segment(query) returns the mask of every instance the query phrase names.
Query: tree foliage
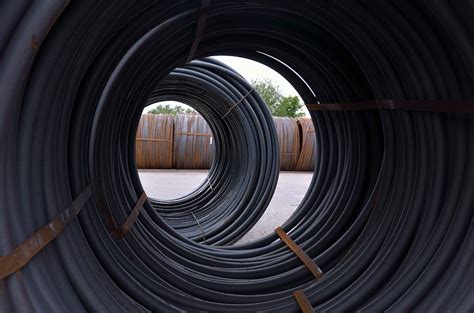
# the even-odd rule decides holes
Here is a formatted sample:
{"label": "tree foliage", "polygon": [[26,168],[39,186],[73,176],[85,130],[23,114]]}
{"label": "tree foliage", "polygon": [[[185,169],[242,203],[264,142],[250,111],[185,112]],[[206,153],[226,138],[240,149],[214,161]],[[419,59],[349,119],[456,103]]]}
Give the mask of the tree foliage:
{"label": "tree foliage", "polygon": [[268,105],[273,116],[282,117],[293,117],[293,118],[305,116],[305,112],[302,112],[303,105],[300,100],[298,96],[284,96],[278,86],[274,85],[274,83],[269,79],[264,79],[262,80],[256,80],[252,81],[252,85],[259,94]]}
{"label": "tree foliage", "polygon": [[195,112],[193,109],[185,108],[179,105],[174,106],[174,105],[167,104],[161,105],[162,104],[158,105],[154,108],[147,113],[151,114],[169,114],[173,115],[180,114],[194,114]]}

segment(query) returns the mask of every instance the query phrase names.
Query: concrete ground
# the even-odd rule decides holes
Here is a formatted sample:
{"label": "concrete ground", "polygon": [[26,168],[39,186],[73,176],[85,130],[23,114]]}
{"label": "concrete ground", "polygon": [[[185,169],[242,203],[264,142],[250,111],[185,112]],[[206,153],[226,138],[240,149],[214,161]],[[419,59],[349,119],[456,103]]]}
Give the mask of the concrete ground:
{"label": "concrete ground", "polygon": [[[298,206],[305,194],[312,178],[313,173],[301,172],[281,172],[276,190],[271,202],[265,213],[258,222],[238,243],[242,243],[251,241],[273,232],[276,227],[284,223],[290,216]],[[142,184],[148,196],[159,199],[173,199],[187,194],[195,189],[206,179],[207,171],[193,170],[138,170]]]}

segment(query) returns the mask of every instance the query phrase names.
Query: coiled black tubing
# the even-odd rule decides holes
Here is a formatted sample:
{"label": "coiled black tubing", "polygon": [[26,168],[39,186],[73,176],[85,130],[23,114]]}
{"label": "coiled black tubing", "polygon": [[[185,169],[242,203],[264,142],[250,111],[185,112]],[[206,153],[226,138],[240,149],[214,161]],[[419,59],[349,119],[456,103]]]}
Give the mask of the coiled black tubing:
{"label": "coiled black tubing", "polygon": [[149,202],[167,223],[182,235],[199,242],[220,245],[232,243],[242,237],[258,220],[264,212],[275,190],[279,172],[279,154],[277,136],[272,116],[265,102],[242,77],[220,62],[209,58],[193,62],[176,69],[160,82],[148,99],[147,104],[172,100],[188,104],[202,114],[212,131],[215,142],[215,157],[207,178],[197,189],[188,195],[175,200],[164,200],[154,199]]}
{"label": "coiled black tubing", "polygon": [[[18,272],[0,281],[0,312],[139,312],[143,311],[296,312],[300,310],[291,292],[302,289],[317,312],[361,311],[366,312],[472,312],[474,308],[473,226],[474,126],[472,114],[378,110],[310,113],[318,130],[316,134],[318,156],[312,184],[300,207],[282,227],[326,274],[317,282],[294,254],[273,234],[244,245],[224,246],[204,245],[177,234],[148,203],[128,234],[118,241],[111,238],[94,200],[99,196],[119,223],[126,219],[142,191],[134,161],[134,135],[143,107],[160,80],[173,69],[186,63],[194,39],[201,1],[77,1],[73,2],[20,0],[2,2],[0,12],[1,89],[0,122],[0,255],[4,255],[67,207],[82,190],[92,183],[94,196],[62,234]],[[237,55],[265,63],[285,76],[297,89],[306,103],[352,102],[375,99],[447,100],[473,100],[474,50],[473,6],[471,1],[316,1],[214,0],[210,6],[205,30],[194,59],[214,55]]]}

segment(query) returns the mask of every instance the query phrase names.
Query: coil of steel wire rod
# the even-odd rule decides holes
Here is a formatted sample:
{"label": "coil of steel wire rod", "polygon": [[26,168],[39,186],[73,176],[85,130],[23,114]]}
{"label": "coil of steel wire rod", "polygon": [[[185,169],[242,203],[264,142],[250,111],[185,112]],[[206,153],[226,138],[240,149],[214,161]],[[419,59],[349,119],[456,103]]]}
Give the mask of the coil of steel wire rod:
{"label": "coil of steel wire rod", "polygon": [[311,111],[316,127],[317,152],[315,175],[304,201],[282,228],[325,274],[318,281],[275,233],[245,245],[219,247],[200,244],[181,236],[158,215],[148,201],[125,237],[113,239],[98,205],[104,204],[119,224],[126,220],[142,192],[134,160],[135,133],[143,107],[158,82],[172,70],[192,59],[221,54],[244,56],[265,63],[283,74],[295,87],[306,103],[340,103],[379,99],[420,100],[474,100],[474,48],[473,5],[468,1],[274,1],[258,0],[240,1],[214,0],[208,8],[200,8],[210,1],[77,1],[72,2],[26,1],[3,1],[0,13],[0,95],[0,255],[4,256],[66,208],[88,186],[92,186],[93,197],[65,230],[18,271],[0,280],[0,312],[165,312],[200,311],[231,312],[298,312],[300,308],[292,293],[301,289],[317,312],[351,311],[372,312],[472,312],[474,308],[474,217],[474,144],[474,113],[420,112],[415,110]]}
{"label": "coil of steel wire rod", "polygon": [[[269,108],[263,100],[252,88],[249,83],[234,71],[217,60],[209,58],[192,62],[174,70],[156,86],[147,102],[176,101],[185,103],[197,110],[207,122],[214,139],[214,159],[207,178],[195,191],[181,198],[173,200],[151,199],[150,203],[169,224],[181,234],[191,239],[209,244],[223,245],[237,241],[256,223],[265,210],[272,197],[278,178],[279,161],[277,135]],[[177,116],[175,128],[175,136],[186,128],[186,132],[196,132],[196,127],[190,124],[197,119],[184,116]],[[178,146],[183,140],[175,139],[174,159],[179,160],[192,155],[192,151],[186,152],[184,145]]]}
{"label": "coil of steel wire rod", "polygon": [[214,155],[214,137],[209,126],[203,117],[198,114],[177,114],[174,119],[175,123],[174,142],[173,167],[176,169],[208,169],[211,167]]}
{"label": "coil of steel wire rod", "polygon": [[297,171],[314,171],[316,161],[317,154],[315,136],[315,128],[313,123],[311,119],[307,118],[298,118],[297,122],[300,135],[301,143],[301,149],[296,168]]}
{"label": "coil of steel wire rod", "polygon": [[168,169],[173,168],[173,151],[174,125],[173,116],[164,114],[145,114],[141,117],[137,132],[136,137],[136,156],[135,156],[137,168],[144,169],[155,169],[153,168]]}
{"label": "coil of steel wire rod", "polygon": [[293,118],[283,117],[274,117],[274,121],[279,143],[280,163],[280,170],[285,171],[291,171],[296,169],[296,168],[301,150],[301,144],[300,133],[298,127],[297,120]]}

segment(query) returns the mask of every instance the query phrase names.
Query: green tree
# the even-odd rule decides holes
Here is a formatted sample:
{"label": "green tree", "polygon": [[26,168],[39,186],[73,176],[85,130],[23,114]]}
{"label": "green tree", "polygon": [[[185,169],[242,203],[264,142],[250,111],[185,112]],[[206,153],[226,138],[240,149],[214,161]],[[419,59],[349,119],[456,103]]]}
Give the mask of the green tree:
{"label": "green tree", "polygon": [[300,110],[304,107],[303,106],[300,101],[298,96],[286,96],[288,97],[283,97],[280,102],[277,106],[275,111],[274,116],[285,117],[292,117],[294,118],[301,117],[305,116],[305,113]]}
{"label": "green tree", "polygon": [[263,79],[261,80],[253,80],[252,85],[259,94],[268,105],[273,116],[284,117],[301,117],[305,115],[305,113],[301,111],[303,107],[303,105],[300,101],[298,96],[283,96],[281,91],[278,86],[275,86],[271,79]]}
{"label": "green tree", "polygon": [[169,104],[160,105],[162,104],[158,105],[154,108],[147,112],[150,114],[169,114],[173,115],[180,114],[194,114],[195,112],[193,109],[185,108],[179,105],[173,106]]}
{"label": "green tree", "polygon": [[283,97],[280,89],[276,86],[273,83],[270,79],[265,79],[261,80],[253,80],[252,85],[253,87],[263,99],[270,108],[272,115],[276,110],[278,105]]}

